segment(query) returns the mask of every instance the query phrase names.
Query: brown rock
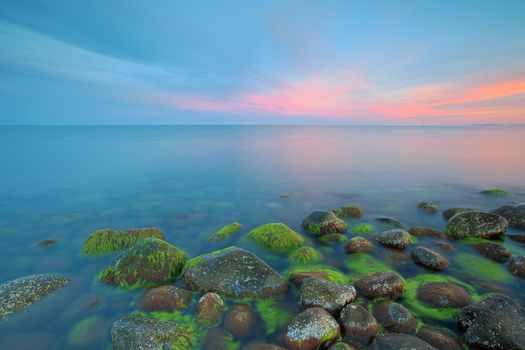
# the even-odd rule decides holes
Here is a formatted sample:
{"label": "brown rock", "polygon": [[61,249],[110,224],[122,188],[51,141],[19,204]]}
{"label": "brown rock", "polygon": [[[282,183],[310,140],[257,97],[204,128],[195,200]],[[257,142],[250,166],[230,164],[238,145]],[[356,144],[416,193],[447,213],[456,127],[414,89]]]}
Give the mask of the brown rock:
{"label": "brown rock", "polygon": [[374,248],[374,244],[365,238],[361,237],[355,237],[348,241],[345,245],[345,251],[348,253],[369,252],[373,251],[375,247]]}
{"label": "brown rock", "polygon": [[203,295],[200,299],[197,304],[196,310],[196,314],[197,322],[202,325],[207,326],[213,326],[219,324],[221,320],[223,312],[224,312],[225,304],[221,297],[215,293],[211,292]]}
{"label": "brown rock", "polygon": [[230,332],[236,338],[245,338],[250,336],[252,332],[255,321],[255,315],[252,307],[246,304],[235,304],[229,311],[226,316],[224,324],[226,330]]}
{"label": "brown rock", "polygon": [[318,307],[313,307],[303,311],[294,317],[289,324],[287,328],[284,340],[285,345],[288,349],[295,350],[314,350],[324,346],[329,346],[340,338],[340,329],[339,325],[332,315],[323,309]]}
{"label": "brown rock", "polygon": [[364,211],[361,207],[354,205],[350,205],[348,206],[344,206],[338,209],[331,210],[333,211],[336,216],[343,219],[344,218],[349,218],[347,217],[356,218],[360,218],[364,216]]}
{"label": "brown rock", "polygon": [[411,235],[420,237],[421,236],[432,237],[441,238],[445,238],[446,236],[443,232],[430,228],[426,227],[418,226],[412,228],[408,231]]}
{"label": "brown rock", "polygon": [[456,284],[448,282],[432,282],[430,283],[425,283],[418,288],[417,294],[417,298],[421,301],[437,308],[455,307],[459,308],[464,307],[472,303],[471,295],[466,289]]}
{"label": "brown rock", "polygon": [[512,258],[509,263],[508,266],[509,271],[516,276],[521,278],[525,278],[525,256],[517,256],[519,257]]}
{"label": "brown rock", "polygon": [[402,277],[393,272],[378,272],[366,275],[360,278],[354,285],[358,293],[358,295],[373,298],[380,297],[399,298],[405,293],[405,283]]}
{"label": "brown rock", "polygon": [[416,331],[416,320],[410,311],[402,305],[391,301],[383,301],[373,305],[373,314],[376,319],[387,331],[397,333],[414,334]]}
{"label": "brown rock", "polygon": [[411,253],[413,259],[417,264],[425,266],[429,268],[437,271],[441,271],[445,270],[448,266],[449,262],[448,262],[447,258],[440,253],[432,249],[421,246],[417,246]]}
{"label": "brown rock", "polygon": [[511,252],[507,248],[501,244],[493,242],[483,242],[475,245],[474,247],[477,252],[486,257],[492,260],[499,262],[504,262],[508,260],[511,256]]}
{"label": "brown rock", "polygon": [[174,310],[184,310],[189,304],[192,297],[192,292],[182,288],[170,285],[166,285],[147,290],[142,297],[142,309],[146,311],[160,311],[171,312]]}
{"label": "brown rock", "polygon": [[379,325],[374,317],[363,307],[355,303],[345,306],[340,313],[339,320],[344,332],[345,336],[352,341],[355,341],[365,345],[369,344],[371,340],[375,337],[379,330]]}
{"label": "brown rock", "polygon": [[443,330],[443,331],[430,328],[425,326],[421,328],[417,334],[417,337],[423,340],[433,346],[439,350],[461,350],[463,349],[458,341],[455,336],[451,332]]}

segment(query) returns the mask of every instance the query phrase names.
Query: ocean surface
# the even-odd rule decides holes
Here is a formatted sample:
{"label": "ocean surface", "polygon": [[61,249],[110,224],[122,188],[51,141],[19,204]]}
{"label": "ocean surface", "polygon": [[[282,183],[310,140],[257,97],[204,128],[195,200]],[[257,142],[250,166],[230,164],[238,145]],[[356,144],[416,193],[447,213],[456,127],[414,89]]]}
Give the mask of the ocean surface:
{"label": "ocean surface", "polygon": [[[330,127],[308,126],[103,126],[97,127],[0,127],[0,283],[30,274],[51,272],[71,276],[74,282],[67,288],[0,324],[0,349],[111,349],[110,327],[116,319],[140,308],[141,290],[128,291],[106,286],[95,278],[113,256],[87,257],[80,253],[83,242],[91,232],[101,228],[130,229],[140,227],[157,227],[163,230],[167,241],[184,250],[192,257],[235,244],[253,251],[281,273],[291,266],[285,256],[275,256],[242,240],[243,233],[221,242],[210,242],[209,238],[224,225],[237,221],[243,224],[246,232],[263,223],[282,222],[302,233],[301,221],[312,209],[333,209],[349,204],[359,204],[367,213],[361,220],[347,220],[350,226],[366,222],[382,227],[375,219],[382,216],[393,217],[410,227],[423,225],[443,231],[447,223],[441,214],[427,214],[416,209],[417,202],[433,201],[442,209],[459,206],[491,211],[501,205],[525,202],[525,127],[474,126],[470,127]],[[499,290],[525,303],[525,281],[508,274],[504,265],[490,262],[474,253],[470,245],[457,245],[455,251],[448,253],[451,267],[441,274],[454,277],[474,287],[479,295]],[[432,273],[410,261],[409,252],[395,254],[378,246],[372,256],[390,265],[406,278]],[[304,233],[325,256],[323,263],[331,265],[350,275],[358,273],[352,269],[351,256],[344,253],[343,244],[325,245]],[[97,319],[87,339],[79,339],[74,327],[88,318]],[[446,327],[456,332],[456,324],[417,314],[421,323]],[[282,328],[273,333],[256,332],[249,338],[278,343]],[[506,196],[488,196],[478,193],[487,188],[502,188],[512,193]],[[516,255],[525,255],[525,246],[507,239],[504,244]],[[58,243],[45,247],[37,244],[43,239],[54,239]],[[286,305],[293,311],[296,299],[291,292]]]}

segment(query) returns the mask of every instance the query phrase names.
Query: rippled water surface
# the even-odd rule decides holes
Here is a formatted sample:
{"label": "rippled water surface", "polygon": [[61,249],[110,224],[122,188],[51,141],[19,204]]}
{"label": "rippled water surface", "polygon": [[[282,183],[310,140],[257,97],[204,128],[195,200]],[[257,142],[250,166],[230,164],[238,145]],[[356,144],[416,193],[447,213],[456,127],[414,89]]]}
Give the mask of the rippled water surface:
{"label": "rippled water surface", "polygon": [[[208,238],[223,225],[239,220],[246,230],[268,222],[282,222],[301,232],[300,222],[313,208],[332,209],[349,203],[361,205],[367,214],[361,219],[347,220],[351,227],[359,223],[371,223],[382,228],[374,219],[380,216],[394,217],[409,226],[429,226],[443,231],[447,223],[440,214],[426,214],[415,209],[418,201],[435,201],[440,208],[463,207],[491,210],[503,204],[525,202],[525,127],[334,127],[154,126],[149,127],[0,127],[0,282],[35,273],[54,272],[73,276],[72,286],[0,324],[0,348],[27,349],[111,348],[109,330],[114,319],[138,309],[142,291],[125,291],[103,285],[96,280],[97,273],[111,260],[111,256],[85,257],[80,254],[81,246],[90,232],[102,228],[124,229],[148,226],[159,227],[165,232],[166,240],[194,256],[234,244],[250,249],[281,273],[291,266],[285,256],[274,256],[242,240],[242,234],[225,241],[210,243]],[[509,274],[504,266],[481,258],[467,244],[457,244],[455,252],[448,253],[450,268],[441,274],[453,276],[474,287],[480,295],[497,290],[523,301],[524,282]],[[429,271],[413,263],[408,252],[395,252],[378,247],[372,255],[409,279]],[[325,246],[305,233],[312,245],[318,247],[325,256],[323,263],[335,266],[352,278],[358,274],[351,256],[344,254],[342,243]],[[71,331],[78,323],[90,317],[97,317],[96,333],[84,342],[74,340]],[[282,328],[273,333],[256,331],[251,337],[279,343]],[[455,331],[455,324],[424,315],[417,315],[422,323],[445,326]],[[509,190],[511,195],[494,197],[479,194],[480,190],[494,187]],[[514,255],[525,255],[524,246],[506,239],[505,243]],[[287,299],[280,302],[292,312],[297,312],[292,291]],[[36,244],[42,239],[56,239],[56,245],[43,247]],[[435,244],[421,238],[418,244]],[[195,303],[187,311],[191,316]]]}

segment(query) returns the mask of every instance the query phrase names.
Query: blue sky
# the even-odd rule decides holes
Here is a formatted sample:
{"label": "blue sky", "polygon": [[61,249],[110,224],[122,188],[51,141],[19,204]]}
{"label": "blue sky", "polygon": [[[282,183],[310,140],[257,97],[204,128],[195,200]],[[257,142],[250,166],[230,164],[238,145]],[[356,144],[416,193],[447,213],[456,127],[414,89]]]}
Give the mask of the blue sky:
{"label": "blue sky", "polygon": [[190,1],[46,1],[0,1],[0,102],[2,106],[0,124],[174,124],[229,123],[252,124],[422,124],[525,123],[525,1]]}

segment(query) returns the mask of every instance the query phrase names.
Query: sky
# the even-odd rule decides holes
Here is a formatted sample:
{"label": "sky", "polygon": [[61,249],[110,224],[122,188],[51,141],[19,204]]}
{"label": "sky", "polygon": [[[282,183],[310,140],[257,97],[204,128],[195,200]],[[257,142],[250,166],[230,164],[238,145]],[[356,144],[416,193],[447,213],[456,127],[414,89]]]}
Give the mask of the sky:
{"label": "sky", "polygon": [[361,125],[455,125],[492,123],[525,124],[525,1],[519,0],[405,0],[333,1],[329,0],[191,1],[159,0],[153,2],[129,0],[0,0],[0,124],[18,125],[153,124],[328,124]]}

